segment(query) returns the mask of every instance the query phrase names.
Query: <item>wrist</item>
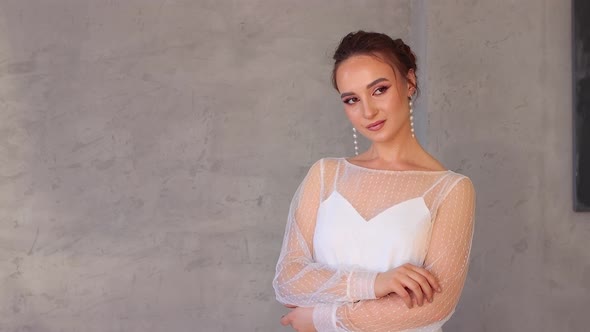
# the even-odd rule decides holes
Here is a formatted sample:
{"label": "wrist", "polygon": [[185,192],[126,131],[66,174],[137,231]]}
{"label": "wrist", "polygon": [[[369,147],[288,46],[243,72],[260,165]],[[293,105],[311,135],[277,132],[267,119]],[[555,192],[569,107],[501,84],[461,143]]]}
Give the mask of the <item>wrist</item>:
{"label": "wrist", "polygon": [[386,275],[383,273],[379,273],[376,275],[374,289],[376,298],[381,298],[392,292],[389,288],[388,281]]}
{"label": "wrist", "polygon": [[312,317],[313,317],[313,324],[316,331],[320,332],[337,331],[336,326],[336,314],[337,306],[332,304],[327,304],[321,303],[314,306]]}
{"label": "wrist", "polygon": [[350,273],[348,281],[347,294],[349,301],[353,302],[359,300],[364,300],[375,299],[377,298],[376,294],[375,289],[376,278],[379,273],[378,272],[359,270],[357,270]]}

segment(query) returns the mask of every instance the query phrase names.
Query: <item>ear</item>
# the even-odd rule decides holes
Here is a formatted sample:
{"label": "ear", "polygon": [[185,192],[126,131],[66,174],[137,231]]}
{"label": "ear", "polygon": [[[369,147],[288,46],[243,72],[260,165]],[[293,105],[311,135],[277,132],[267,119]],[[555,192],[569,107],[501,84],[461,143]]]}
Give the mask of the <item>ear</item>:
{"label": "ear", "polygon": [[408,97],[409,97],[413,96],[416,92],[416,77],[415,73],[413,69],[409,69],[406,77],[406,81],[408,86]]}

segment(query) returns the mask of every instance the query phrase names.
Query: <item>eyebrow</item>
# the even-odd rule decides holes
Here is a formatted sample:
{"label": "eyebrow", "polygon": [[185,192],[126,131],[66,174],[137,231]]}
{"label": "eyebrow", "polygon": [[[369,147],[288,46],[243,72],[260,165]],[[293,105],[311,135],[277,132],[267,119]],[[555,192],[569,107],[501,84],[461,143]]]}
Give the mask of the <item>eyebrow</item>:
{"label": "eyebrow", "polygon": [[[370,83],[366,86],[366,89],[368,89],[379,83],[383,81],[388,81],[388,79],[384,78],[379,78]],[[351,92],[346,92],[341,94],[341,98],[348,96],[355,94]]]}

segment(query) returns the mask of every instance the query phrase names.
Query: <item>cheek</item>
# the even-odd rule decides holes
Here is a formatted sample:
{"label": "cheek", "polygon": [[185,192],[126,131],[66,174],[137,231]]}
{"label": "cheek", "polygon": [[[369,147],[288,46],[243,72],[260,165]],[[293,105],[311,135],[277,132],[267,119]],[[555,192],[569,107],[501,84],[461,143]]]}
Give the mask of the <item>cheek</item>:
{"label": "cheek", "polygon": [[361,114],[358,110],[358,107],[353,107],[355,106],[351,107],[345,107],[345,112],[346,116],[350,122],[355,123],[359,122],[360,117],[361,119]]}
{"label": "cheek", "polygon": [[406,112],[407,111],[407,107],[406,106],[403,102],[404,101],[397,97],[399,96],[395,96],[390,98],[386,98],[381,101],[381,106],[389,112],[392,113],[397,114],[401,114]]}

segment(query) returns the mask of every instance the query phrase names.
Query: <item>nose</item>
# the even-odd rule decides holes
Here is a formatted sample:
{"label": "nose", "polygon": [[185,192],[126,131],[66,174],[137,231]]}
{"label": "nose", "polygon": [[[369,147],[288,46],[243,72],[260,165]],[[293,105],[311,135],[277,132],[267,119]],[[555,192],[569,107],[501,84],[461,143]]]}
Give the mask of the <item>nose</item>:
{"label": "nose", "polygon": [[378,110],[376,106],[369,100],[365,99],[365,100],[363,103],[363,116],[368,119],[370,119],[376,116],[378,112]]}

